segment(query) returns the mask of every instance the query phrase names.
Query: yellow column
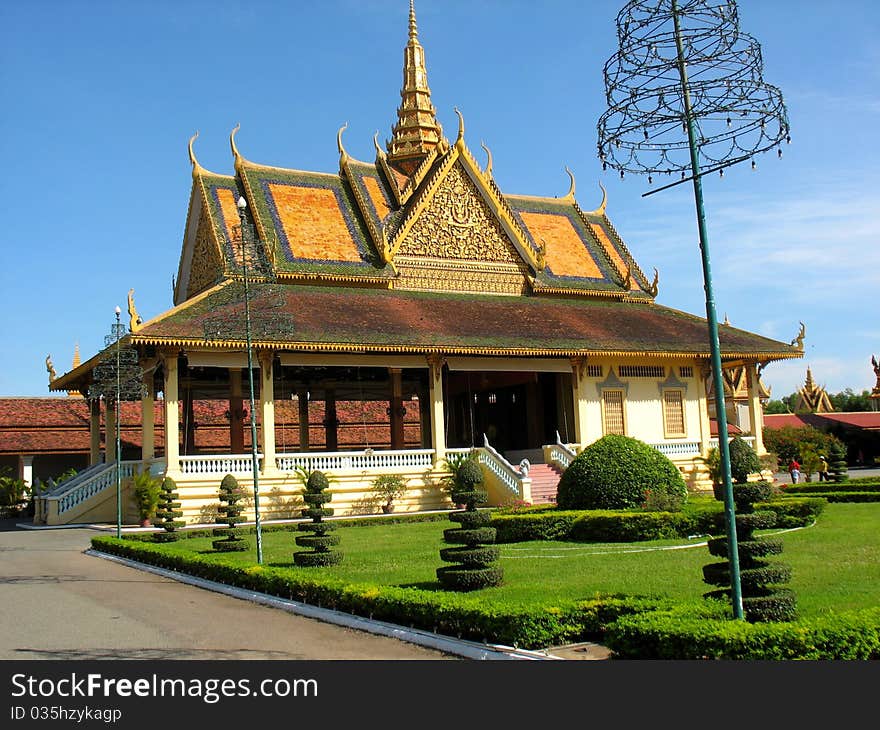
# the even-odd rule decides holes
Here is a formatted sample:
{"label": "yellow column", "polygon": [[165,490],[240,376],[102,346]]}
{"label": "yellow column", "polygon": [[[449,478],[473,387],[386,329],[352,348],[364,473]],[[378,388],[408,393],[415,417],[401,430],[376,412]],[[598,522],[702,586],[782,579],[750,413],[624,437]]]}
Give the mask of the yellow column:
{"label": "yellow column", "polygon": [[762,455],[766,453],[763,441],[763,412],[759,395],[757,370],[755,363],[748,363],[746,367],[748,390],[748,407],[751,429],[751,433],[755,440],[754,445],[755,450],[758,455]]}
{"label": "yellow column", "polygon": [[179,437],[178,384],[178,364],[177,353],[163,358],[164,381],[165,437],[166,474],[178,474],[180,470]]}
{"label": "yellow column", "polygon": [[431,415],[431,447],[434,451],[434,463],[435,467],[442,463],[445,458],[446,451],[445,432],[445,417],[443,397],[442,373],[444,362],[444,358],[437,356],[428,357],[429,368],[429,391]]}
{"label": "yellow column", "polygon": [[105,400],[105,463],[115,463],[116,459],[116,409],[114,405]]}
{"label": "yellow column", "polygon": [[142,460],[148,460],[154,458],[155,454],[155,435],[154,392],[154,382],[153,373],[151,372],[144,376],[144,394],[141,401],[142,419]]}
{"label": "yellow column", "polygon": [[276,470],[275,455],[275,427],[274,404],[273,371],[274,352],[260,354],[260,375],[261,379],[260,392],[261,426],[261,443],[263,458],[263,473],[271,472]]}
{"label": "yellow column", "polygon": [[572,383],[574,414],[574,429],[576,443],[583,447],[591,442],[588,430],[588,401],[586,373],[586,358],[573,358],[571,362],[572,368]]}
{"label": "yellow column", "polygon": [[700,422],[700,449],[702,456],[706,457],[710,448],[711,430],[711,426],[709,414],[709,403],[707,387],[708,378],[711,377],[711,372],[708,366],[697,366],[697,372],[699,373],[698,384],[698,402]]}
{"label": "yellow column", "polygon": [[89,402],[90,418],[89,417],[90,440],[90,450],[89,465],[91,466],[99,463],[101,456],[100,452],[101,446],[100,419],[100,400],[95,399]]}

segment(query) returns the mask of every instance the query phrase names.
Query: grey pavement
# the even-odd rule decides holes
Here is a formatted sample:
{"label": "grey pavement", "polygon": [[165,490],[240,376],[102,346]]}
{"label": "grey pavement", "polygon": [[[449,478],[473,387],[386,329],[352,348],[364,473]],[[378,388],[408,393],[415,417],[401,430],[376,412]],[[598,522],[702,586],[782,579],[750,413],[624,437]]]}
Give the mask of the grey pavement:
{"label": "grey pavement", "polygon": [[0,659],[236,659],[321,660],[436,660],[456,657],[396,639],[357,631],[205,590],[84,553],[95,530],[81,528],[37,531],[16,529],[13,521],[4,520],[0,528],[0,583],[3,597],[0,615]]}
{"label": "grey pavement", "polygon": [[[876,477],[880,477],[880,467],[876,468],[872,467],[848,467],[848,474],[850,478]],[[775,481],[785,484],[792,484],[791,475],[786,471],[775,473]],[[812,474],[812,482],[818,483],[818,474]],[[805,481],[802,473],[799,484],[804,484]]]}

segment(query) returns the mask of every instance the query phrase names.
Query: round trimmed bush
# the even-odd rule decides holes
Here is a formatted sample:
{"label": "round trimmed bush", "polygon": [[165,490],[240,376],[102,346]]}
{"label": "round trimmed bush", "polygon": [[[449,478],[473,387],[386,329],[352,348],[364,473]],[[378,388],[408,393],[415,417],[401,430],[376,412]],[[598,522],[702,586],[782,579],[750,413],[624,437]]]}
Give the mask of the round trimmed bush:
{"label": "round trimmed bush", "polygon": [[679,469],[665,456],[652,447],[637,439],[619,435],[607,435],[585,448],[565,471],[560,480],[557,493],[557,504],[560,509],[618,509],[643,505],[647,491],[664,493],[686,501],[687,488]]}
{"label": "round trimmed bush", "polygon": [[731,441],[729,445],[729,450],[731,473],[731,477],[735,483],[746,483],[749,475],[753,473],[759,473],[761,469],[760,459],[752,447],[739,436],[735,436]]}

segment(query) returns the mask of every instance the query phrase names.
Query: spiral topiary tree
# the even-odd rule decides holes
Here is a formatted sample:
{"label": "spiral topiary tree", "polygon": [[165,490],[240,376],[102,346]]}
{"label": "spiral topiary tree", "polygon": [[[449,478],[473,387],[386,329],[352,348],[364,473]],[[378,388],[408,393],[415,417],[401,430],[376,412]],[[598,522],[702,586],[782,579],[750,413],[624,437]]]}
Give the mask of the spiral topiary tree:
{"label": "spiral topiary tree", "polygon": [[588,446],[577,456],[561,477],[557,491],[557,504],[560,509],[620,509],[643,505],[648,491],[657,496],[663,495],[683,503],[687,498],[687,486],[678,468],[665,456],[649,445],[635,438],[619,435],[606,435]]}
{"label": "spiral topiary tree", "polygon": [[235,477],[228,473],[223,479],[220,486],[219,495],[220,502],[219,515],[215,521],[219,524],[227,524],[226,528],[213,528],[213,535],[221,539],[214,540],[212,544],[215,551],[226,552],[243,551],[248,549],[249,542],[241,538],[236,532],[236,526],[245,520],[241,517],[242,507],[238,504],[243,496],[241,489]]}
{"label": "spiral topiary tree", "polygon": [[[777,621],[791,621],[797,617],[796,596],[792,590],[779,587],[791,580],[791,569],[789,565],[766,561],[766,556],[779,555],[783,549],[782,540],[754,536],[755,530],[770,528],[775,524],[776,514],[768,510],[755,511],[754,503],[768,499],[772,493],[772,485],[767,482],[733,484],[733,494],[736,507],[735,517],[744,619],[750,622]],[[708,542],[710,555],[726,559],[722,562],[707,564],[703,569],[704,582],[721,588],[707,593],[703,597],[730,600],[731,585],[727,536],[711,538]],[[724,524],[718,523],[719,531],[724,529]]]}
{"label": "spiral topiary tree", "polygon": [[849,479],[846,457],[846,447],[839,441],[835,440],[831,445],[829,452],[829,466],[832,480],[837,483],[843,482]]}
{"label": "spiral topiary tree", "polygon": [[171,542],[179,539],[180,533],[176,531],[186,523],[177,519],[183,516],[175,481],[169,477],[165,477],[161,484],[159,501],[156,514],[160,522],[159,526],[164,528],[164,532],[153,533],[152,539],[157,542]]}
{"label": "spiral topiary tree", "polygon": [[503,579],[503,570],[497,563],[500,549],[495,545],[496,529],[488,526],[491,516],[488,511],[477,511],[477,505],[487,503],[487,493],[479,488],[483,480],[481,466],[474,460],[467,460],[457,469],[451,495],[453,502],[466,506],[463,510],[450,513],[450,519],[461,527],[444,530],[444,541],[455,546],[441,549],[440,556],[443,561],[454,564],[438,568],[436,572],[438,580],[443,587],[450,590],[467,591],[500,585]]}
{"label": "spiral topiary tree", "polygon": [[335,529],[336,525],[324,522],[322,518],[333,515],[333,509],[323,507],[332,499],[327,476],[322,471],[313,471],[307,477],[303,495],[307,508],[302,510],[302,516],[311,518],[313,522],[299,524],[297,530],[311,534],[296,536],[296,545],[310,549],[293,553],[294,562],[297,566],[306,567],[326,566],[338,564],[343,558],[342,552],[330,549],[340,543],[339,535],[326,534]]}

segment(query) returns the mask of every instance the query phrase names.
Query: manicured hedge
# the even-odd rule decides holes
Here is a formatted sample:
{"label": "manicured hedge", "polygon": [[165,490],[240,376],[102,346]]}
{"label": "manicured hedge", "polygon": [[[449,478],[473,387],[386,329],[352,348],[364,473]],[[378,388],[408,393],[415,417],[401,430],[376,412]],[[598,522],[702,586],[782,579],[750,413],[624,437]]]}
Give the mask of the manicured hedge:
{"label": "manicured hedge", "polygon": [[845,492],[873,492],[880,493],[880,483],[854,483],[854,480],[837,484],[824,482],[789,486],[785,488],[783,493],[786,495],[801,494],[831,494]]}
{"label": "manicured hedge", "polygon": [[708,601],[704,604],[680,604],[671,609],[645,612],[622,617],[607,627],[603,643],[614,652],[615,659],[657,659],[788,660],[793,659],[822,660],[867,660],[880,658],[880,607],[790,622],[770,623],[750,623],[730,619],[730,605],[720,601]]}
{"label": "manicured hedge", "polygon": [[[717,533],[724,529],[724,514],[720,505],[711,510],[676,512],[653,512],[598,510],[546,510],[516,513],[493,514],[491,525],[497,529],[497,543],[510,543],[537,540],[569,540],[581,542],[633,542],[660,539],[680,538]],[[773,527],[787,528],[811,525],[825,506],[825,499],[806,497],[793,497],[756,504],[756,508],[773,511],[777,516]]]}
{"label": "manicured hedge", "polygon": [[619,617],[633,612],[672,607],[671,601],[614,596],[600,597],[582,601],[568,601],[530,607],[500,607],[470,599],[467,594],[364,584],[354,584],[315,575],[308,570],[262,566],[245,567],[225,565],[211,554],[191,554],[171,553],[152,543],[123,540],[108,536],[92,538],[92,547],[99,551],[253,591],[356,614],[365,617],[436,632],[448,636],[518,647],[535,649],[601,637],[607,625]]}
{"label": "manicured hedge", "polygon": [[837,491],[833,492],[816,493],[812,496],[825,499],[829,502],[839,503],[844,502],[854,503],[859,502],[880,502],[880,492],[876,491],[872,492],[866,491]]}
{"label": "manicured hedge", "polygon": [[195,555],[165,552],[161,545],[102,536],[91,539],[96,550],[242,588],[367,617],[436,632],[443,635],[524,648],[535,649],[586,640],[598,640],[613,650],[615,659],[746,659],[767,660],[792,659],[880,659],[880,607],[788,623],[752,624],[730,619],[730,605],[717,601],[676,604],[669,600],[605,595],[588,600],[512,608],[474,602],[459,593],[373,585],[355,585],[301,571],[263,566],[238,567],[221,564],[212,554]]}

